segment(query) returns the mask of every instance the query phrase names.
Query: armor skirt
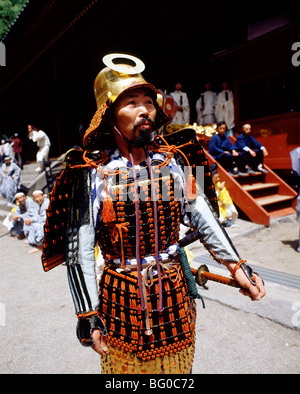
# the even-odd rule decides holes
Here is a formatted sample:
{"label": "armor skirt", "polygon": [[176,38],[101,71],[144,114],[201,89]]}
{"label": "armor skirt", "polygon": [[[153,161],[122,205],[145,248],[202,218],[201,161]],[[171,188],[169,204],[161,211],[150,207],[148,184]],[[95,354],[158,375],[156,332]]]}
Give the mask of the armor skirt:
{"label": "armor skirt", "polygon": [[[106,267],[100,281],[100,300],[99,311],[108,329],[109,354],[103,359],[102,372],[112,373],[110,365],[121,373],[134,373],[135,368],[139,369],[151,366],[151,372],[167,370],[171,373],[179,373],[170,367],[176,363],[177,367],[185,373],[189,373],[192,365],[194,350],[194,342],[196,311],[194,300],[190,298],[185,280],[180,265],[176,266],[164,271],[165,275],[162,278],[163,289],[162,293],[163,301],[163,310],[159,312],[159,287],[157,275],[150,279],[146,277],[143,285],[146,298],[147,307],[142,311],[138,282],[137,271],[128,272]],[[179,360],[183,360],[180,369]]]}

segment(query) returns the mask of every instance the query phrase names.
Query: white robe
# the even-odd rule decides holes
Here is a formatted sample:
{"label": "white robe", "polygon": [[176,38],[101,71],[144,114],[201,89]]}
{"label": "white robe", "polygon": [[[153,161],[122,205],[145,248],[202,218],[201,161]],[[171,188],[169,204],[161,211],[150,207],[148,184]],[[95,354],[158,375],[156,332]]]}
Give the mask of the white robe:
{"label": "white robe", "polygon": [[36,160],[41,171],[43,168],[43,160],[48,160],[48,157],[51,144],[49,138],[45,132],[41,130],[38,131],[34,130],[28,136],[34,143],[35,141],[39,149],[36,155]]}
{"label": "white robe", "polygon": [[217,99],[217,95],[215,92],[211,91],[204,91],[206,92],[202,93],[196,103],[197,121],[198,125],[203,125],[207,124],[214,123],[216,122],[215,115],[215,104]]}
{"label": "white robe", "polygon": [[10,166],[5,163],[2,164],[0,171],[0,193],[2,197],[7,199],[10,203],[13,203],[15,194],[21,183],[21,170],[19,166],[15,163],[11,162]]}
{"label": "white robe", "polygon": [[188,98],[186,93],[179,91],[175,91],[170,93],[173,98],[177,106],[182,106],[182,111],[177,110],[173,119],[172,120],[172,124],[181,124],[186,125],[184,124],[189,124],[190,120],[190,110]]}
{"label": "white robe", "polygon": [[[233,94],[231,90],[224,90],[218,94],[216,104],[215,113],[217,122],[223,121],[226,123],[228,131],[233,129],[235,125],[234,114],[234,103]],[[227,92],[227,96],[226,98],[226,94]]]}

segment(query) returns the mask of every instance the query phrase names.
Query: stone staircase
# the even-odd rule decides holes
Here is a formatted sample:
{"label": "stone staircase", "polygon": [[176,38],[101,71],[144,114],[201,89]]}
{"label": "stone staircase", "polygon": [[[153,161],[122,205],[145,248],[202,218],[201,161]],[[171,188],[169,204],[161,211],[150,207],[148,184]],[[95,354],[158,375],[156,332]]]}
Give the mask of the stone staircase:
{"label": "stone staircase", "polygon": [[[271,220],[290,215],[295,213],[295,209],[297,193],[265,164],[264,167],[268,172],[265,174],[258,172],[250,175],[246,174],[242,176],[235,175],[231,176],[218,162],[218,171],[221,181],[226,181],[226,186],[231,196],[233,201],[247,216],[252,222],[269,226]],[[210,155],[208,151],[205,151],[207,157],[210,165],[216,162],[214,158]]]}

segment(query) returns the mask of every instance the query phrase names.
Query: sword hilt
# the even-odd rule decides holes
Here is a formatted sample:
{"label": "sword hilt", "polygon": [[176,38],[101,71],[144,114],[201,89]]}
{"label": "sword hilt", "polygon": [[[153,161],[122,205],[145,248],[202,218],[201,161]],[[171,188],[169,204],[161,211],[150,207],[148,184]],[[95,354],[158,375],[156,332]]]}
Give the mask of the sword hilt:
{"label": "sword hilt", "polygon": [[209,272],[209,268],[205,265],[201,265],[198,270],[192,269],[192,271],[195,275],[195,280],[198,285],[203,286],[207,283],[208,280],[210,280],[227,285],[232,287],[241,288],[241,287],[238,283],[238,282],[233,279],[219,275]]}

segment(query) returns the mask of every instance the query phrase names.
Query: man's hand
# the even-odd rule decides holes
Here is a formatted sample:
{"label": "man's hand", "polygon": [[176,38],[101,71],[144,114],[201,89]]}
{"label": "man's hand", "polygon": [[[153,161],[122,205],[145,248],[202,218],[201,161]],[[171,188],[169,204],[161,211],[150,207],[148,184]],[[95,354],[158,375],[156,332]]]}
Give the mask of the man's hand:
{"label": "man's hand", "polygon": [[[256,282],[256,285],[252,285],[250,281],[245,274],[241,268],[239,268],[234,272],[233,279],[235,279],[239,284],[242,288],[240,289],[240,293],[251,298],[252,301],[258,301],[265,296],[266,292],[262,279],[257,275],[253,273],[254,278]],[[237,263],[228,263],[224,264],[226,265],[230,272],[232,272],[236,264]]]}
{"label": "man's hand", "polygon": [[96,329],[94,329],[92,333],[94,344],[91,348],[101,356],[105,356],[107,352],[107,344],[106,337],[103,337],[101,334],[100,330]]}
{"label": "man's hand", "polygon": [[265,296],[266,293],[264,285],[261,278],[258,275],[254,274],[253,275],[255,279],[256,283],[256,285],[252,285],[251,283],[242,270],[243,269],[238,269],[235,273],[234,275],[234,279],[241,285],[242,289],[240,289],[240,293],[251,298],[252,301],[258,301]]}
{"label": "man's hand", "polygon": [[250,153],[252,157],[256,157],[256,155],[255,151],[254,151],[250,149],[249,148],[249,153]]}

